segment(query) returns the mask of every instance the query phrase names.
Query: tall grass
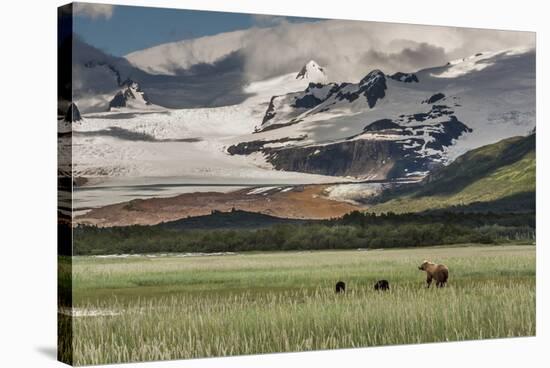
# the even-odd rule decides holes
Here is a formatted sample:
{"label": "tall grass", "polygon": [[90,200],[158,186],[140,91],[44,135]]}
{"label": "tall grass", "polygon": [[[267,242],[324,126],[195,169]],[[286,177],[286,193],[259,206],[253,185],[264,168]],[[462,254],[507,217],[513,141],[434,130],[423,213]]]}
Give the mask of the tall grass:
{"label": "tall grass", "polygon": [[[82,258],[76,260],[73,269],[76,306],[82,310],[101,310],[121,313],[115,315],[74,318],[74,359],[76,365],[245,354],[448,341],[535,335],[535,255],[533,246],[440,248],[362,252],[321,252],[254,254],[222,257],[113,260]],[[426,289],[423,284],[423,274],[415,268],[425,257],[447,263],[451,270],[450,285],[444,289]],[[391,292],[376,293],[371,286],[379,278],[390,279]],[[336,296],[332,287],[339,278],[347,282],[348,293]]]}

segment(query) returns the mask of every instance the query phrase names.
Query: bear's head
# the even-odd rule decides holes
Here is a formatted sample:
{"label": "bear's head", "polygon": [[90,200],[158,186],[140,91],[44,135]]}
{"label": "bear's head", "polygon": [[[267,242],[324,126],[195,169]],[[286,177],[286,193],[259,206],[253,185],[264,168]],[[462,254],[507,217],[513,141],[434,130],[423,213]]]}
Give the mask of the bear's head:
{"label": "bear's head", "polygon": [[426,270],[427,267],[430,263],[431,265],[431,262],[427,260],[424,260],[422,264],[419,266],[419,270],[423,270],[422,271]]}

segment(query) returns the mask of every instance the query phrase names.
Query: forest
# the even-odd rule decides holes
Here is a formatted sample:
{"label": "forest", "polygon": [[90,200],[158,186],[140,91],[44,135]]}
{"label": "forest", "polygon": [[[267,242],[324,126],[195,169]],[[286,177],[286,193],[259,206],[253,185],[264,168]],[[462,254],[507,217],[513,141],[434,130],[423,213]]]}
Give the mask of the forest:
{"label": "forest", "polygon": [[535,214],[495,213],[470,213],[438,212],[423,214],[376,214],[356,211],[331,220],[282,223],[253,229],[243,228],[202,229],[200,228],[179,230],[166,224],[150,226],[132,226],[103,228],[92,226],[78,226],[74,228],[74,255],[127,254],[157,253],[204,252],[280,251],[287,250],[365,249],[398,248],[471,243],[492,244],[519,243],[531,243],[535,241]]}

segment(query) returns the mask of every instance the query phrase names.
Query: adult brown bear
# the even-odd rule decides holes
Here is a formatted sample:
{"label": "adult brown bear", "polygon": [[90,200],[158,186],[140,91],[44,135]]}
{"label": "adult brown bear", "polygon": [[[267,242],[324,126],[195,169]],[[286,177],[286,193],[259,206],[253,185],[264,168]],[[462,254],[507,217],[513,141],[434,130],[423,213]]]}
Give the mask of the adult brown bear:
{"label": "adult brown bear", "polygon": [[441,264],[436,264],[429,261],[425,260],[418,269],[427,272],[427,277],[426,281],[427,283],[427,287],[429,288],[433,278],[436,282],[436,287],[444,287],[448,279],[449,273],[448,266]]}

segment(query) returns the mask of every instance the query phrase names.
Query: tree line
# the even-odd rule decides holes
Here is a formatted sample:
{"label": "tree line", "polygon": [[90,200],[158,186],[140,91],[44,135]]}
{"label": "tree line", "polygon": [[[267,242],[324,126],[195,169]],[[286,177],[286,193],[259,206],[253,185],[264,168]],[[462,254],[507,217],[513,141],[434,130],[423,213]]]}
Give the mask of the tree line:
{"label": "tree line", "polygon": [[160,225],[150,226],[135,226],[100,228],[93,226],[77,226],[74,230],[74,255],[81,255],[129,253],[186,252],[233,252],[256,251],[299,250],[420,247],[424,246],[469,243],[498,244],[509,242],[533,242],[535,238],[535,214],[470,214],[444,213],[422,214],[394,214],[390,213],[381,215],[359,212],[352,212],[341,218],[304,224],[279,224],[264,228],[254,229],[229,229],[207,230],[203,229],[175,230]]}

